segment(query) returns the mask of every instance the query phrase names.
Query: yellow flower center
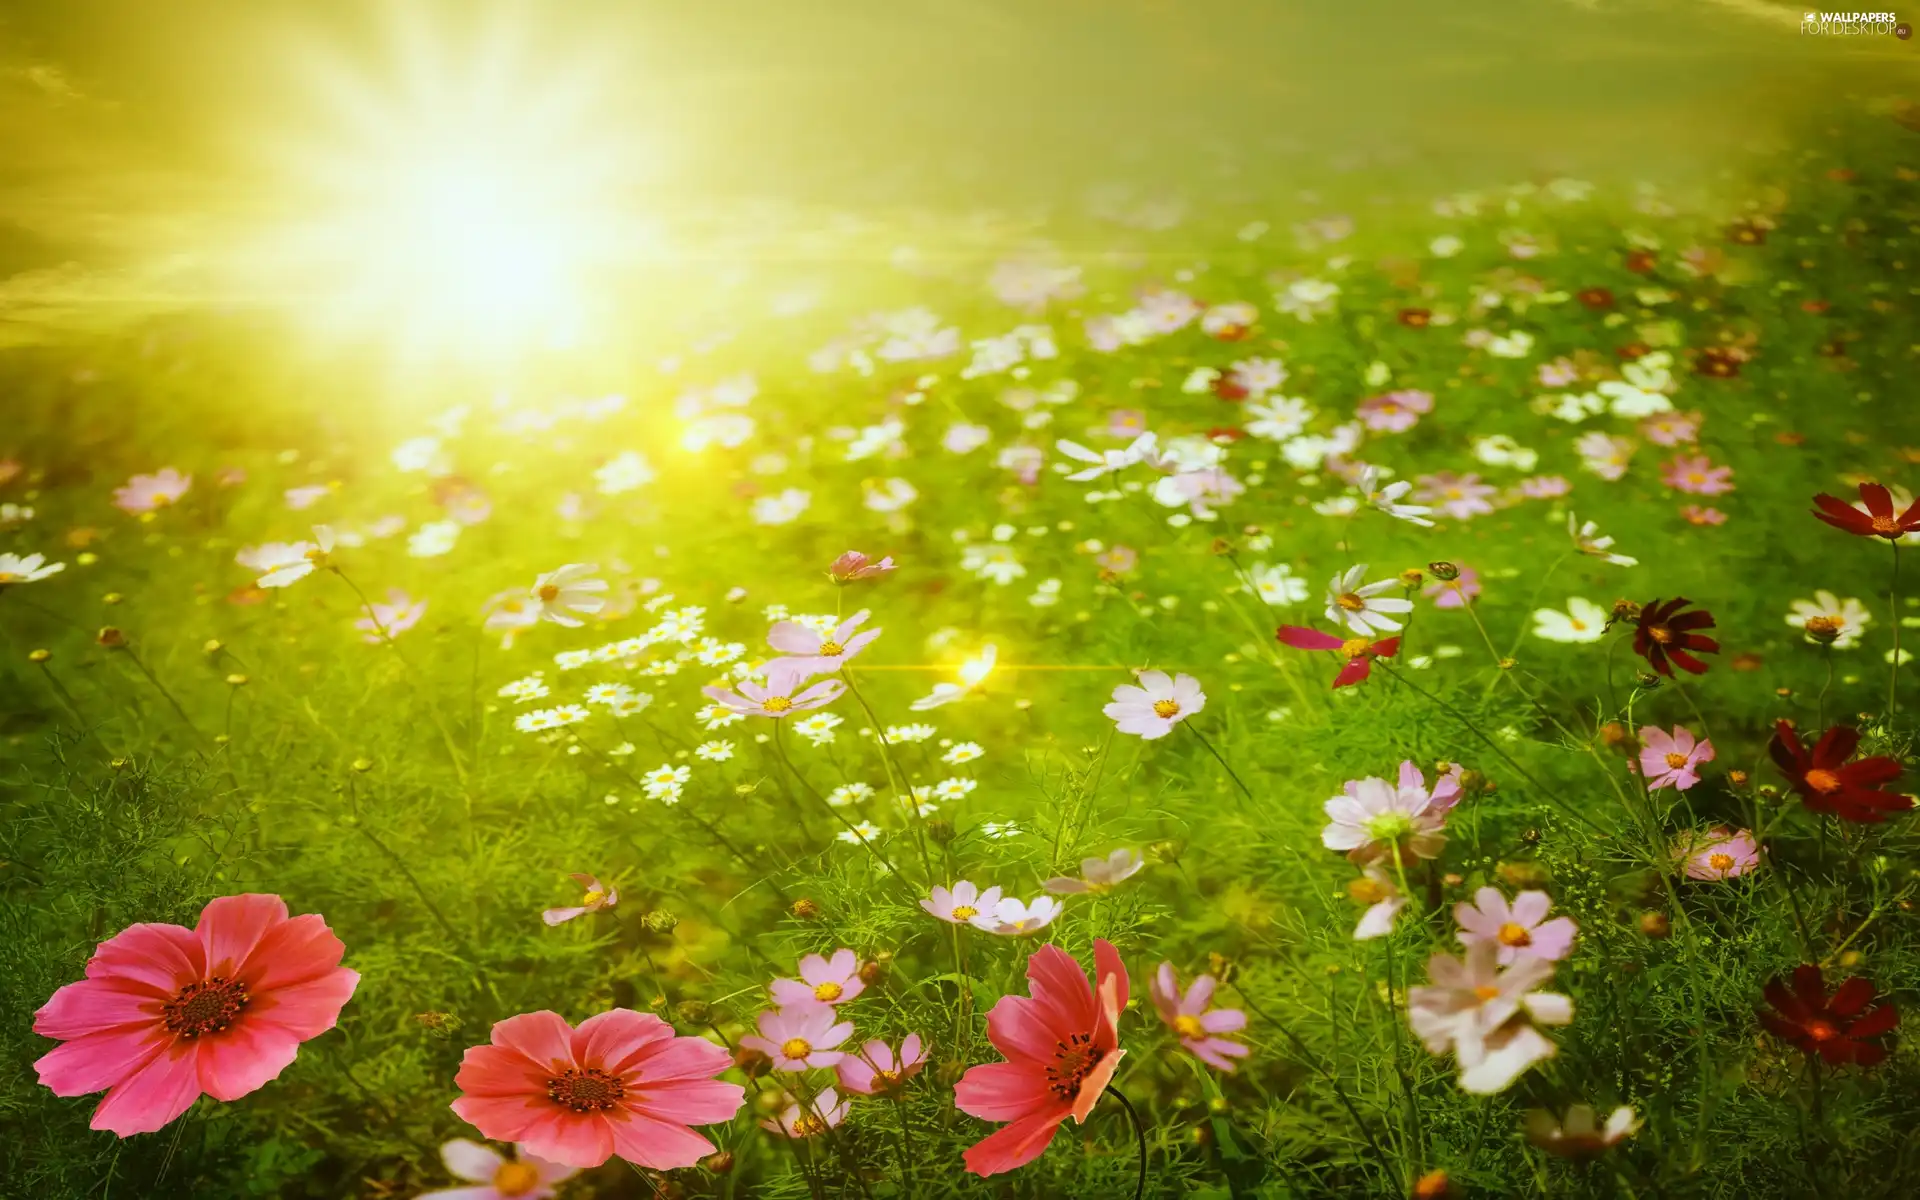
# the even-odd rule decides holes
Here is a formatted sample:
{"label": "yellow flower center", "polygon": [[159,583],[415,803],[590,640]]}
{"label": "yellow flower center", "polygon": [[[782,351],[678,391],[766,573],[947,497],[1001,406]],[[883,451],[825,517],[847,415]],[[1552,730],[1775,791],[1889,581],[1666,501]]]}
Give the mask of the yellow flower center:
{"label": "yellow flower center", "polygon": [[0,585],[15,581],[18,577],[13,572],[0,571]]}
{"label": "yellow flower center", "polygon": [[1366,600],[1356,593],[1350,592],[1341,595],[1336,598],[1336,604],[1343,609],[1356,612],[1366,610]]}
{"label": "yellow flower center", "polygon": [[813,990],[816,999],[825,1002],[831,1002],[840,998],[845,990],[839,983],[828,981],[816,985]]}
{"label": "yellow flower center", "polygon": [[594,889],[587,892],[583,898],[583,904],[589,907],[598,905],[604,901],[606,897],[606,893],[602,890]]}
{"label": "yellow flower center", "polygon": [[1676,752],[1670,752],[1665,755],[1665,760],[1670,768],[1677,769],[1684,767],[1687,763],[1687,756]]}
{"label": "yellow flower center", "polygon": [[1663,645],[1671,642],[1673,637],[1672,631],[1664,625],[1654,625],[1649,627],[1647,631],[1650,638],[1654,641]]}
{"label": "yellow flower center", "polygon": [[544,603],[552,603],[559,595],[561,590],[556,584],[548,583],[539,586],[536,593],[539,599]]}
{"label": "yellow flower center", "polygon": [[770,713],[778,713],[787,711],[793,707],[791,699],[783,696],[773,696],[765,699],[762,704],[763,711]]}
{"label": "yellow flower center", "polygon": [[781,1045],[781,1053],[786,1059],[797,1060],[806,1059],[813,1053],[813,1049],[807,1040],[800,1038],[790,1038]]}
{"label": "yellow flower center", "polygon": [[1483,1002],[1491,1001],[1499,996],[1500,992],[1499,988],[1491,985],[1481,985],[1472,989],[1475,996]]}
{"label": "yellow flower center", "polygon": [[825,640],[820,643],[817,652],[819,656],[825,656],[829,657],[838,656],[843,653],[844,648],[840,643],[830,640]]}
{"label": "yellow flower center", "polygon": [[1876,534],[1891,537],[1896,536],[1901,532],[1899,523],[1893,516],[1886,517],[1876,517],[1871,520],[1872,527]]}
{"label": "yellow flower center", "polygon": [[1363,876],[1348,882],[1347,889],[1349,896],[1359,902],[1371,905],[1385,900],[1389,894],[1387,886],[1370,877]]}
{"label": "yellow flower center", "polygon": [[1179,714],[1181,710],[1179,705],[1176,701],[1169,699],[1162,699],[1154,702],[1152,707],[1155,715],[1164,719],[1169,719]]}
{"label": "yellow flower center", "polygon": [[326,553],[324,550],[318,547],[311,547],[305,551],[304,557],[310,562],[318,563],[325,559]]}
{"label": "yellow flower center", "polygon": [[1722,852],[1715,852],[1708,856],[1707,863],[1710,868],[1716,871],[1724,872],[1732,868],[1735,864],[1734,858],[1729,854]]}
{"label": "yellow flower center", "polygon": [[1504,946],[1513,947],[1523,947],[1531,944],[1531,937],[1529,931],[1524,927],[1514,922],[1508,922],[1501,925],[1497,934],[1498,939]]}
{"label": "yellow flower center", "polygon": [[1196,1016],[1183,1014],[1174,1019],[1173,1028],[1182,1038],[1191,1039],[1201,1039],[1207,1035],[1200,1019]]}
{"label": "yellow flower center", "polygon": [[1355,638],[1344,641],[1339,648],[1339,652],[1349,659],[1357,658],[1366,653],[1370,644],[1367,638]]}
{"label": "yellow flower center", "polygon": [[824,1132],[828,1128],[824,1120],[810,1113],[803,1113],[794,1119],[792,1123],[792,1129],[795,1137],[811,1137]]}
{"label": "yellow flower center", "polygon": [[958,920],[969,920],[978,914],[978,910],[974,906],[962,904],[954,906],[952,910],[952,916]]}
{"label": "yellow flower center", "polygon": [[503,1162],[496,1172],[492,1182],[493,1189],[503,1197],[511,1198],[525,1196],[539,1187],[541,1183],[540,1171],[528,1163],[513,1161]]}
{"label": "yellow flower center", "polygon": [[1805,779],[1807,785],[1822,793],[1831,793],[1840,789],[1842,782],[1839,776],[1835,772],[1817,768],[1806,772]]}

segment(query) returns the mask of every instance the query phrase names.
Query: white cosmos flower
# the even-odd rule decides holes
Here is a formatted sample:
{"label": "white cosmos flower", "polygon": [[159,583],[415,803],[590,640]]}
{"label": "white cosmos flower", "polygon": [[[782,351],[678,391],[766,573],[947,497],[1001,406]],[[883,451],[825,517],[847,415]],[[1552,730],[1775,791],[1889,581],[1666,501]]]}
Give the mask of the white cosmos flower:
{"label": "white cosmos flower", "polygon": [[598,613],[606,602],[597,594],[608,590],[607,581],[592,577],[598,566],[591,564],[567,564],[556,570],[539,576],[530,590],[530,596],[540,604],[540,619],[565,626],[576,627],[583,623],[576,614],[590,615]]}
{"label": "white cosmos flower", "polygon": [[0,587],[12,584],[38,582],[64,570],[65,563],[47,563],[43,555],[35,553],[23,556],[10,553],[0,553]]}
{"label": "white cosmos flower", "polygon": [[1157,435],[1150,431],[1141,434],[1123,449],[1098,452],[1063,438],[1056,442],[1056,449],[1069,458],[1091,465],[1066,476],[1069,481],[1086,482],[1123,470],[1136,464],[1158,460]]}
{"label": "white cosmos flower", "polygon": [[[1838,635],[1831,643],[1835,649],[1849,649],[1857,645],[1865,625],[1872,621],[1871,612],[1856,598],[1841,599],[1833,592],[1822,589],[1815,592],[1813,601],[1795,600],[1790,605],[1792,612],[1785,618],[1788,625],[1805,630],[1809,618],[1822,617],[1837,623]],[[1816,639],[1809,635],[1806,640],[1813,643]]]}
{"label": "white cosmos flower", "polygon": [[310,574],[317,566],[324,565],[327,554],[333,549],[335,542],[333,532],[328,526],[314,526],[314,542],[272,543],[240,551],[236,556],[237,561],[260,572],[256,585],[263,588],[279,588],[288,586]]}
{"label": "white cosmos flower", "polygon": [[1570,996],[1535,990],[1554,974],[1552,961],[1524,957],[1503,970],[1498,964],[1499,941],[1491,939],[1469,947],[1463,959],[1439,953],[1428,959],[1431,984],[1408,989],[1408,1022],[1431,1053],[1454,1052],[1461,1068],[1460,1086],[1469,1093],[1488,1094],[1503,1090],[1531,1065],[1557,1054],[1557,1048],[1534,1025],[1567,1025],[1575,1014]]}
{"label": "white cosmos flower", "polygon": [[1431,506],[1399,503],[1400,499],[1412,489],[1412,482],[1404,480],[1387,483],[1376,466],[1369,465],[1364,468],[1355,486],[1370,506],[1392,517],[1423,527],[1431,527],[1435,523],[1425,515],[1432,511]]}
{"label": "white cosmos flower", "polygon": [[1253,589],[1263,602],[1275,606],[1306,602],[1309,594],[1309,585],[1305,579],[1293,573],[1287,565],[1283,563],[1270,566],[1263,564],[1257,565],[1248,572]]}
{"label": "white cosmos flower", "polygon": [[1003,898],[995,908],[993,925],[985,925],[979,917],[972,922],[990,932],[1002,936],[1020,936],[1036,932],[1048,925],[1064,911],[1064,904],[1048,896],[1041,896],[1028,903],[1015,898]]}
{"label": "white cosmos flower", "polygon": [[1252,436],[1283,443],[1301,434],[1316,412],[1304,399],[1282,396],[1275,396],[1249,402],[1243,407],[1248,418],[1243,425],[1245,432]]}
{"label": "white cosmos flower", "polygon": [[1539,609],[1533,615],[1535,636],[1547,640],[1565,643],[1589,643],[1598,641],[1603,637],[1610,614],[1606,609],[1586,599],[1576,597],[1569,600],[1567,611],[1552,609]]}
{"label": "white cosmos flower", "polygon": [[1402,623],[1387,614],[1411,612],[1413,605],[1406,597],[1386,595],[1403,587],[1397,579],[1382,580],[1371,584],[1364,584],[1367,564],[1359,564],[1332,578],[1327,595],[1326,615],[1330,621],[1344,625],[1358,635],[1367,636],[1377,632],[1393,632],[1402,628]]}
{"label": "white cosmos flower", "polygon": [[1610,536],[1598,536],[1597,522],[1589,521],[1581,523],[1575,514],[1569,513],[1568,530],[1578,552],[1584,555],[1599,558],[1611,564],[1626,567],[1637,565],[1637,559],[1610,551],[1615,539]]}

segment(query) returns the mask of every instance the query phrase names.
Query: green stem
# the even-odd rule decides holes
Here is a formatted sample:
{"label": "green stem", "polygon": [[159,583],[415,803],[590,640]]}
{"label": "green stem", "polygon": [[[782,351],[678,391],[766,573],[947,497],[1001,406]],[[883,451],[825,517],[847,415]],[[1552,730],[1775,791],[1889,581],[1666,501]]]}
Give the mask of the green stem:
{"label": "green stem", "polygon": [[1188,728],[1219,764],[1247,800],[1253,801],[1254,797],[1251,791],[1207,738],[1201,733],[1196,725],[1183,721],[1183,725]]}
{"label": "green stem", "polygon": [[898,878],[898,869],[868,838],[864,837],[853,823],[848,820],[841,810],[835,807],[808,782],[791,761],[784,747],[783,738],[784,722],[776,720],[773,741],[778,759],[808,793],[814,797],[852,836],[861,845],[894,877]]}
{"label": "green stem", "polygon": [[1897,679],[1900,662],[1900,640],[1899,583],[1900,545],[1897,540],[1892,542],[1893,560],[1892,580],[1890,588],[1890,613],[1893,643],[1888,695],[1888,713],[1890,718],[1897,713]]}
{"label": "green stem", "polygon": [[897,802],[904,805],[912,820],[918,850],[929,887],[935,877],[925,835],[924,822],[910,785],[894,761],[885,729],[872,708],[854,683],[850,669],[843,667],[841,673],[848,689],[864,712],[873,730],[875,740],[879,745],[884,768]]}
{"label": "green stem", "polygon": [[1116,1098],[1125,1110],[1132,1124],[1136,1136],[1138,1151],[1138,1167],[1135,1200],[1140,1200],[1144,1195],[1147,1170],[1147,1148],[1144,1127],[1136,1110],[1129,1100],[1116,1088],[1112,1088],[1108,1091]]}

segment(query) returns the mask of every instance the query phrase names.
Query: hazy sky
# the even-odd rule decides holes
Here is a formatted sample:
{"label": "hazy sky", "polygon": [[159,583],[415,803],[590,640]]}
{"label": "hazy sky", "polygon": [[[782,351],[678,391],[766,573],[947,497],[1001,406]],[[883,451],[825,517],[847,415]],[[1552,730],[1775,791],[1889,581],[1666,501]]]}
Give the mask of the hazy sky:
{"label": "hazy sky", "polygon": [[380,127],[400,128],[423,108],[505,126],[543,112],[558,137],[589,129],[628,163],[620,186],[688,213],[751,197],[852,204],[884,194],[963,206],[1058,195],[1120,170],[1173,187],[1210,156],[1241,155],[1257,172],[1267,146],[1298,140],[1323,149],[1392,149],[1437,172],[1475,156],[1640,167],[1697,159],[1820,103],[1842,58],[1901,63],[1915,43],[1798,37],[1797,10],[1753,0],[1539,4],[1346,0],[602,0],[488,6],[361,3],[354,0],[11,0],[0,24],[0,322],[33,323],[204,298],[232,246],[315,203],[300,175],[316,159],[351,165],[351,148]]}

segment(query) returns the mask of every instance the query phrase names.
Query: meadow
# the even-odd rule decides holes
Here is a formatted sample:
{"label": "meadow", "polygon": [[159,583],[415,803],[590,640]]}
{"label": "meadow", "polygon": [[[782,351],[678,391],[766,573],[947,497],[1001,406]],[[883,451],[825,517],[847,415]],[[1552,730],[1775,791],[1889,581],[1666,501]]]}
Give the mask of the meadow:
{"label": "meadow", "polygon": [[681,341],[617,373],[420,389],[396,401],[263,350],[273,331],[234,313],[191,314],[0,356],[0,626],[6,633],[0,829],[0,1176],[6,1196],[548,1197],[1901,1196],[1920,1167],[1909,1125],[1920,1069],[1899,1021],[1920,995],[1911,773],[1920,613],[1920,417],[1911,398],[1917,171],[1910,110],[1881,109],[1699,189],[1549,175],[1433,195],[1116,190],[1036,222],[964,225],[965,252],[921,254],[850,222],[826,235],[845,270],[725,283]]}

